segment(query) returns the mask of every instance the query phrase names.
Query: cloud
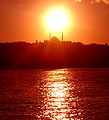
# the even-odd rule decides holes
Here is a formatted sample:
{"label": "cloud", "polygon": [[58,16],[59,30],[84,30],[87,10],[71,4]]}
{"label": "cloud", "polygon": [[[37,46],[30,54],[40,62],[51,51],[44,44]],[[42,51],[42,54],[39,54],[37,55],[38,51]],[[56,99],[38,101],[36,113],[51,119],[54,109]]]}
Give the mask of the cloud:
{"label": "cloud", "polygon": [[109,0],[94,0],[98,3],[103,2],[107,4],[109,4]]}
{"label": "cloud", "polygon": [[[105,4],[109,4],[109,0],[89,0],[90,3],[94,2],[101,3],[99,2],[104,2]],[[76,2],[82,2],[83,0],[73,0]],[[84,3],[86,1],[88,0],[84,0]]]}
{"label": "cloud", "polygon": [[103,0],[103,2],[106,2],[104,3],[109,4],[109,0]]}
{"label": "cloud", "polygon": [[82,2],[82,0],[75,0],[75,2]]}

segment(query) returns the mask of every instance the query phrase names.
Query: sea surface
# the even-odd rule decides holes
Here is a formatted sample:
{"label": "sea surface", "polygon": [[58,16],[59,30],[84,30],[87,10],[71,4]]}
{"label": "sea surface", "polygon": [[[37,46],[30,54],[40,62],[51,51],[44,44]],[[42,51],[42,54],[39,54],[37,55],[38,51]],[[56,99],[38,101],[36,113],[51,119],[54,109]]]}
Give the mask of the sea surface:
{"label": "sea surface", "polygon": [[1,70],[0,73],[0,120],[109,120],[109,69],[98,68],[89,69],[85,68],[83,69],[75,68],[71,68],[69,69],[51,69],[29,70]]}

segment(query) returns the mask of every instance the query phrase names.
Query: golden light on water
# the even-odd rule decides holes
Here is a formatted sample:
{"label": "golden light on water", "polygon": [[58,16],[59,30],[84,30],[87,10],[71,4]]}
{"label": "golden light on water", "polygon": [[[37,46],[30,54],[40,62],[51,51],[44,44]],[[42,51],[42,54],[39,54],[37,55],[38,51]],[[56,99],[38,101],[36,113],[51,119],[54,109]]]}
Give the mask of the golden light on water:
{"label": "golden light on water", "polygon": [[[47,100],[48,98],[47,103],[47,105],[48,109],[45,114],[52,115],[53,120],[59,119],[58,120],[64,119],[67,114],[65,113],[68,112],[68,105],[67,107],[68,103],[66,103],[68,102],[64,103],[66,98],[67,97],[69,93],[68,94],[68,89],[67,85],[68,86],[66,82],[65,81],[61,81],[65,79],[65,77],[60,75],[59,76],[55,75],[54,74],[53,79],[50,80],[53,81],[47,84],[48,89]],[[60,74],[58,70],[57,73],[58,74]],[[56,74],[56,72],[52,73],[55,74]],[[63,73],[62,71],[61,73]]]}
{"label": "golden light on water", "polygon": [[[80,116],[81,114],[81,110],[77,110],[77,108],[76,110],[78,98],[74,96],[74,97],[70,94],[74,94],[69,92],[72,90],[73,92],[74,88],[73,85],[71,88],[70,82],[69,84],[66,80],[67,78],[66,74],[67,76],[67,71],[61,70],[54,70],[56,71],[52,71],[48,72],[48,78],[45,80],[48,81],[45,85],[44,88],[45,86],[46,95],[45,99],[45,103],[46,109],[44,114],[48,117],[46,118],[49,118],[53,120],[69,120],[71,117],[71,120],[73,120],[74,117],[75,119],[76,120],[80,120],[80,119],[76,119],[79,114]],[[81,119],[82,120],[82,117]]]}

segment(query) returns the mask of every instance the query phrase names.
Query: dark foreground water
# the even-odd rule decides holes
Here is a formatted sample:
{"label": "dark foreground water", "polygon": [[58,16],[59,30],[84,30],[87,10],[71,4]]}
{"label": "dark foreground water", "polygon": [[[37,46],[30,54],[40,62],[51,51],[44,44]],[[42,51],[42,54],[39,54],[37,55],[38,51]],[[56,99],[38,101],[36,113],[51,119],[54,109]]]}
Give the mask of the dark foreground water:
{"label": "dark foreground water", "polygon": [[57,69],[53,70],[20,70],[0,71],[0,120],[109,120],[109,69]]}

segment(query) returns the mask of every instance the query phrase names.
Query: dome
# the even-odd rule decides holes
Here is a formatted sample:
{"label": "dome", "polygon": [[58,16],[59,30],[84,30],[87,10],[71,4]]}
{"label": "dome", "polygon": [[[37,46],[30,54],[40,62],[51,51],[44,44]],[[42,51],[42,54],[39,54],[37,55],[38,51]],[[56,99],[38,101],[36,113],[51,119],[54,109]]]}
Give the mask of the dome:
{"label": "dome", "polygon": [[52,44],[60,44],[61,42],[58,38],[54,36],[55,37],[53,37],[48,41]]}

